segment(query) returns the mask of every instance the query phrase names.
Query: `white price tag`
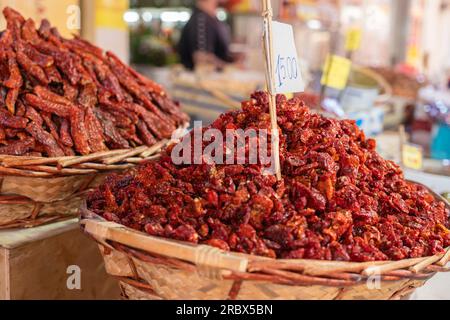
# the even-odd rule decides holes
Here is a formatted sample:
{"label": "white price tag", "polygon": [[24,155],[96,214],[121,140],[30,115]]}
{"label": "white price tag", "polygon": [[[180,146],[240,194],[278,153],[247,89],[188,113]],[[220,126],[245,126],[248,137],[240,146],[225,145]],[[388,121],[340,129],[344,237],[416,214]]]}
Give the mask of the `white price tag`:
{"label": "white price tag", "polygon": [[293,29],[291,25],[273,21],[272,26],[273,61],[273,71],[272,71],[275,88],[271,88],[272,94],[302,92],[304,91],[304,83],[302,77],[294,39]]}

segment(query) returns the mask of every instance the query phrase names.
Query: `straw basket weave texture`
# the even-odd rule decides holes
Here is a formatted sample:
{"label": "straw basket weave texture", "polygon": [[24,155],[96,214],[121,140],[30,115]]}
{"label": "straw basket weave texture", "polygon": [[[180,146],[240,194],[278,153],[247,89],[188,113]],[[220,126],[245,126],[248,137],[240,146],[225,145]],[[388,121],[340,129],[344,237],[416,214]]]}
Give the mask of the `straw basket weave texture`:
{"label": "straw basket weave texture", "polygon": [[421,286],[436,273],[450,271],[446,266],[450,258],[450,247],[444,254],[428,257],[403,260],[360,263],[331,261],[299,260],[277,260],[223,251],[204,245],[195,245],[151,236],[105,220],[88,210],[85,203],[80,211],[82,229],[99,244],[100,250],[104,258],[107,272],[118,279],[124,297],[128,299],[178,299],[197,300],[212,299],[267,300],[282,299],[323,300],[372,299],[383,300],[404,298]]}
{"label": "straw basket weave texture", "polygon": [[130,169],[142,161],[155,158],[155,156],[168,141],[164,140],[151,147],[143,146],[132,149],[107,151],[84,156],[53,158],[47,158],[0,156],[0,229],[22,227],[32,227],[59,220],[75,217],[82,202],[82,197],[85,191],[96,186],[102,182],[107,175],[115,171]]}

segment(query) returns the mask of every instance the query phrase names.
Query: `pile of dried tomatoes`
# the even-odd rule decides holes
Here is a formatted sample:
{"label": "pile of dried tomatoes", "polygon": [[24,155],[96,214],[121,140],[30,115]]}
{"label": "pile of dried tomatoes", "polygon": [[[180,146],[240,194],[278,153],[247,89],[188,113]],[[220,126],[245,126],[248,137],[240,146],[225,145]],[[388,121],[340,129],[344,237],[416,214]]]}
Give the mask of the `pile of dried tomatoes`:
{"label": "pile of dried tomatoes", "polygon": [[[350,261],[396,260],[432,255],[443,252],[445,247],[450,246],[449,213],[444,203],[438,200],[422,186],[406,181],[400,168],[392,162],[383,159],[376,151],[376,141],[366,138],[353,121],[330,119],[313,113],[298,99],[288,100],[282,95],[277,97],[278,121],[280,132],[280,153],[283,179],[279,182],[274,176],[263,174],[264,166],[260,164],[246,165],[215,164],[205,161],[201,164],[174,165],[171,155],[174,145],[165,150],[160,159],[145,164],[133,172],[112,176],[88,197],[88,207],[105,218],[152,235],[214,246],[221,249],[276,258],[311,259]],[[242,103],[242,110],[224,114],[205,130],[213,128],[221,131],[251,128],[268,129],[270,125],[267,94],[258,91],[247,101]]]}

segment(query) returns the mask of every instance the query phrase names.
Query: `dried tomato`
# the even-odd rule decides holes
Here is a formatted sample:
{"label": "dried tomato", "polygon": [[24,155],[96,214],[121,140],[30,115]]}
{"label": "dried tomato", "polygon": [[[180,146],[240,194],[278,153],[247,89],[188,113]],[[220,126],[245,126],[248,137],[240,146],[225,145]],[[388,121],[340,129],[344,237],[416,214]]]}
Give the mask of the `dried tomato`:
{"label": "dried tomato", "polygon": [[[131,172],[111,177],[88,197],[88,207],[110,221],[126,213],[126,218],[119,219],[122,224],[155,235],[213,246],[222,249],[275,258],[310,259],[353,261],[397,260],[431,255],[443,252],[443,248],[450,246],[450,232],[449,213],[443,203],[433,197],[425,188],[405,180],[400,167],[376,154],[374,140],[366,138],[353,121],[329,119],[309,111],[308,107],[297,98],[288,100],[282,95],[277,97],[278,121],[280,132],[280,153],[283,180],[278,182],[273,176],[264,175],[264,165],[232,165],[204,163],[196,165],[175,165],[171,159],[172,145],[165,150],[160,159],[148,163]],[[271,128],[267,93],[256,92],[249,101],[242,102],[242,110],[224,114],[208,127],[222,131],[251,128],[262,129]],[[126,197],[132,198],[135,204],[126,203]],[[141,220],[144,213],[147,219]]]}

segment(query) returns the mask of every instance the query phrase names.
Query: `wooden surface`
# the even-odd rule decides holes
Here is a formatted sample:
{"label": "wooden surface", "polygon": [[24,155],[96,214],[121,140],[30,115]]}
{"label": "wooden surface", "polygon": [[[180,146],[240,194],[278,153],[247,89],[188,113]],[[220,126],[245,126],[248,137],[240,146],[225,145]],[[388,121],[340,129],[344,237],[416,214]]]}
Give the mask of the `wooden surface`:
{"label": "wooden surface", "polygon": [[[105,274],[103,261],[96,244],[82,233],[79,228],[77,219],[26,230],[9,230],[0,232],[0,299],[23,299],[27,300],[42,299],[68,300],[73,299],[118,299],[120,293],[116,281]],[[74,265],[80,267],[81,273],[81,290],[68,290],[67,285],[68,276],[67,268]]]}
{"label": "wooden surface", "polygon": [[8,277],[9,273],[8,258],[8,250],[1,248],[0,249],[0,300],[6,300],[9,296],[9,284]]}

